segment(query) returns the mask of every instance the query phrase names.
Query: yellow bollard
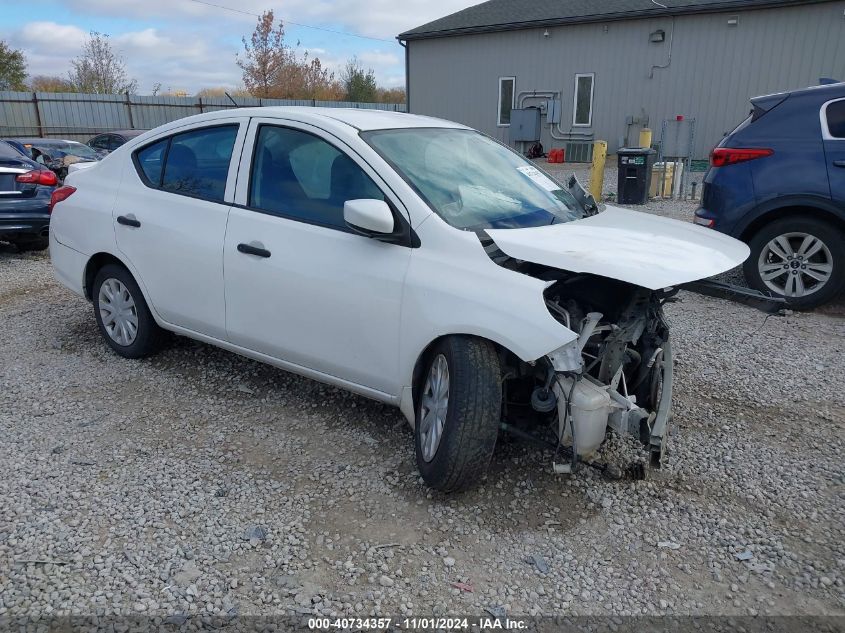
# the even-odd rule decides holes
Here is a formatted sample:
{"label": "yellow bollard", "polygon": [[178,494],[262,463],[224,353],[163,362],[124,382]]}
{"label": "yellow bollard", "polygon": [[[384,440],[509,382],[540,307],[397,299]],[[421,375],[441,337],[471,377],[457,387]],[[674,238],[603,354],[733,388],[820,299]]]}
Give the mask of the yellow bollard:
{"label": "yellow bollard", "polygon": [[652,143],[652,130],[648,128],[644,128],[640,131],[639,138],[639,148],[650,148]]}
{"label": "yellow bollard", "polygon": [[590,176],[590,184],[589,189],[596,202],[600,202],[603,186],[604,173],[607,151],[607,142],[599,140],[594,142],[591,171]]}

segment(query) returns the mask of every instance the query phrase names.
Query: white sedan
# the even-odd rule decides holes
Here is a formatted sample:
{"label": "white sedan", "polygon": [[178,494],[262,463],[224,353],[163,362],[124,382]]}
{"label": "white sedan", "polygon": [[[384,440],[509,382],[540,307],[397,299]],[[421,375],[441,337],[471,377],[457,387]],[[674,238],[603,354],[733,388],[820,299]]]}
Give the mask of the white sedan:
{"label": "white sedan", "polygon": [[748,248],[738,241],[700,227],[610,206],[599,208],[574,179],[562,185],[505,146],[463,125],[420,116],[376,111],[308,108],[256,108],[209,113],[172,122],[131,140],[100,162],[74,172],[54,194],[49,249],[58,280],[93,303],[95,319],[106,343],[122,357],[139,358],[157,351],[166,329],[399,407],[414,429],[419,472],[430,486],[447,492],[469,487],[486,473],[500,430],[527,425],[548,431],[566,458],[554,466],[561,473],[592,457],[609,429],[641,439],[658,463],[665,447],[671,395],[672,356],[662,304],[677,291],[673,287],[730,269],[747,258]]}

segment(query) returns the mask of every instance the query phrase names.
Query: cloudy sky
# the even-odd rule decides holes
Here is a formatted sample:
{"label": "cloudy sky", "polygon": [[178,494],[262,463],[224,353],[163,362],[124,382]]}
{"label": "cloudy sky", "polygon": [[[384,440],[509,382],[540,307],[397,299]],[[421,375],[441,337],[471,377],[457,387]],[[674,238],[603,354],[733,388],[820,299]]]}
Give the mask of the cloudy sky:
{"label": "cloudy sky", "polygon": [[207,0],[212,6],[193,0],[41,0],[36,4],[14,0],[0,0],[0,39],[25,52],[30,75],[67,75],[69,60],[78,55],[88,32],[93,30],[109,34],[114,46],[124,58],[130,75],[138,80],[140,93],[148,93],[157,81],[166,90],[184,90],[190,93],[209,87],[238,87],[241,74],[235,63],[236,55],[243,50],[240,37],[251,34],[259,14],[268,8],[285,20],[288,43],[309,51],[334,70],[341,67],[347,58],[355,53],[365,66],[373,68],[380,84],[388,87],[404,85],[404,52],[394,38],[398,33],[477,3],[482,0],[225,0]]}

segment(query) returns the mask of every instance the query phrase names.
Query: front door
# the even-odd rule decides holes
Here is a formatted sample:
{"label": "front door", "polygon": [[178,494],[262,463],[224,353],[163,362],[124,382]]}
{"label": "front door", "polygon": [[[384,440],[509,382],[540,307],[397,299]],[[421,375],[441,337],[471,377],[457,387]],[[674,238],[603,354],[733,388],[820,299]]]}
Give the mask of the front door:
{"label": "front door", "polygon": [[404,280],[412,249],[368,238],[351,231],[342,220],[345,200],[374,198],[386,200],[400,210],[398,200],[387,195],[376,173],[340,141],[309,125],[252,119],[247,137],[236,198],[239,203],[230,212],[224,248],[226,324],[230,342],[327,375],[396,396],[399,388],[398,355],[400,311]]}
{"label": "front door", "polygon": [[155,310],[168,323],[219,339],[225,339],[225,318],[223,276],[223,243],[237,170],[237,160],[246,130],[246,121],[230,120],[183,131],[152,142],[134,153],[134,165],[127,166],[113,212],[114,226],[118,247],[137,274]]}

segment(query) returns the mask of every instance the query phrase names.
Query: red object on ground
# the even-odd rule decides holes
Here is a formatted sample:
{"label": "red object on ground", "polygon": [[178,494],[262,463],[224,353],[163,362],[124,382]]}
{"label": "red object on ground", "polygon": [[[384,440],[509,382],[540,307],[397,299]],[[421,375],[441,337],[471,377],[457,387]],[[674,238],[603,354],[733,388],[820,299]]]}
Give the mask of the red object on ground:
{"label": "red object on ground", "polygon": [[565,162],[565,151],[561,148],[553,149],[548,152],[547,162],[552,163],[561,163]]}

